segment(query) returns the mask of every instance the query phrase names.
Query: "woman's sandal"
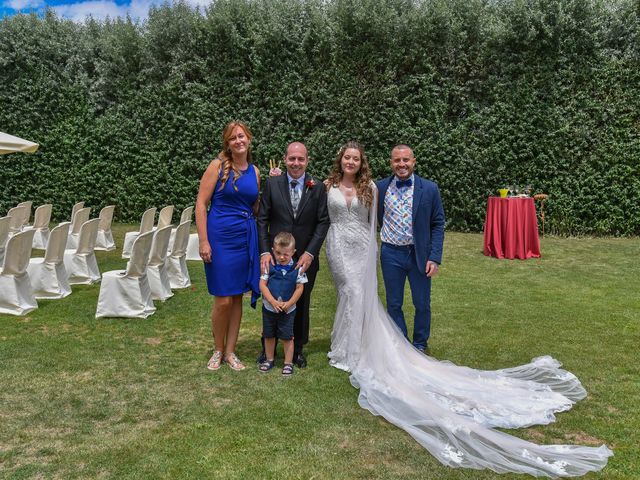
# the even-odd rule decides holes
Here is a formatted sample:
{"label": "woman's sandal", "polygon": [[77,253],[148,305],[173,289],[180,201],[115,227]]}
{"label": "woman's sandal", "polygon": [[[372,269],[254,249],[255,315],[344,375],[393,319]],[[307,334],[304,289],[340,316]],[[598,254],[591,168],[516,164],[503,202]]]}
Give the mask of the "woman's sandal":
{"label": "woman's sandal", "polygon": [[293,373],[294,371],[293,364],[289,363],[285,363],[283,368],[282,371],[282,375],[285,377],[290,377]]}
{"label": "woman's sandal", "polygon": [[273,368],[275,363],[274,360],[266,360],[260,364],[258,368],[260,372],[265,373],[266,373]]}
{"label": "woman's sandal", "polygon": [[212,370],[217,370],[221,367],[223,359],[223,352],[221,351],[214,351],[213,355],[212,355],[207,364],[207,369]]}
{"label": "woman's sandal", "polygon": [[228,366],[234,370],[239,371],[244,370],[246,367],[240,360],[235,353],[229,353],[225,355],[224,359]]}

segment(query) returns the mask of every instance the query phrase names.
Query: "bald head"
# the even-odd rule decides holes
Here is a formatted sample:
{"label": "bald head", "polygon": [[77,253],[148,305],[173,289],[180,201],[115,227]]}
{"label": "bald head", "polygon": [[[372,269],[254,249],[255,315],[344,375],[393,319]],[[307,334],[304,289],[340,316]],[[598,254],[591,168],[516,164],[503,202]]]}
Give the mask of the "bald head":
{"label": "bald head", "polygon": [[289,176],[295,179],[300,178],[305,172],[308,162],[308,157],[307,150],[304,144],[300,142],[293,142],[288,145],[285,157],[285,162]]}

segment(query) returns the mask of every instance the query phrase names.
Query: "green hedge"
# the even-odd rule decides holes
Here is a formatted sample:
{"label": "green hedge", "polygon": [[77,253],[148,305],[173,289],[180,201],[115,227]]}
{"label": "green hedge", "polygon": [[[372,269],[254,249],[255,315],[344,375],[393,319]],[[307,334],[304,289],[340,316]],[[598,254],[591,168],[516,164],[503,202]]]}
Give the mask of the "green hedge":
{"label": "green hedge", "polygon": [[117,204],[117,220],[136,222],[146,207],[173,204],[179,209],[194,202],[200,175],[219,148],[222,125],[233,119],[245,120],[255,133],[255,158],[264,171],[270,159],[280,158],[288,141],[301,140],[309,146],[312,172],[325,175],[340,144],[352,138],[364,142],[377,177],[387,176],[389,149],[399,141],[415,146],[419,173],[439,183],[450,230],[481,231],[487,196],[508,184],[533,185],[534,191],[548,193],[546,230],[559,234],[640,235],[640,8],[634,0],[217,0],[201,12],[181,3],[152,8],[142,24],[125,19],[77,24],[60,18],[50,11],[43,16],[19,15],[0,20],[0,130],[40,142],[37,154],[2,157],[0,213],[23,199],[53,203],[56,219],[68,218],[72,204],[81,199],[97,210],[106,204]]}

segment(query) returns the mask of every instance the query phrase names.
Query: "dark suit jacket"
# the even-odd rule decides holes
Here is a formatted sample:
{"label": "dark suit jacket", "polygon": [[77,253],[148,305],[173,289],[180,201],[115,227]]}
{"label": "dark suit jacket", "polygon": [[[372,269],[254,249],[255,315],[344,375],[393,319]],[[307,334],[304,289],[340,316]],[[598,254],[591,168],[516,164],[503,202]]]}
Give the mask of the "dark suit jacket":
{"label": "dark suit jacket", "polygon": [[[445,216],[438,188],[435,183],[414,174],[414,192],[412,213],[413,235],[417,265],[424,269],[428,260],[441,264],[442,258],[444,235]],[[390,182],[396,177],[392,176],[376,182],[379,193],[378,210],[378,224],[382,225],[384,214],[384,199]]]}
{"label": "dark suit jacket", "polygon": [[271,252],[274,236],[283,231],[292,233],[296,241],[296,259],[306,251],[314,256],[314,263],[317,267],[320,250],[329,227],[329,219],[327,207],[327,197],[325,187],[321,181],[315,181],[313,188],[305,185],[313,178],[307,172],[305,178],[305,184],[298,208],[298,215],[294,218],[289,192],[288,178],[285,171],[283,175],[276,177],[268,177],[264,183],[260,203],[259,213],[257,219],[261,253]]}

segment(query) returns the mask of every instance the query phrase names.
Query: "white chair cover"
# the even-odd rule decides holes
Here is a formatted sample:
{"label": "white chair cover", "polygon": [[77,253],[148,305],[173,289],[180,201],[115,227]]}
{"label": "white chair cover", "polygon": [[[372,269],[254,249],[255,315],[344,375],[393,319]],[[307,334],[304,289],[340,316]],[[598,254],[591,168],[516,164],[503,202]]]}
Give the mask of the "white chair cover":
{"label": "white chair cover", "polygon": [[134,242],[130,258],[125,272],[118,270],[105,272],[102,279],[96,313],[96,318],[110,317],[145,318],[154,313],[156,309],[153,302],[147,276],[147,267],[153,236],[153,232],[148,232],[139,235]]}
{"label": "white chair cover", "polygon": [[86,208],[82,208],[76,211],[74,215],[71,223],[70,230],[67,240],[66,249],[74,249],[78,247],[79,241],[80,231],[83,226],[89,219],[91,208],[87,206]]}
{"label": "white chair cover", "polygon": [[80,201],[73,205],[71,215],[71,221],[73,224],[74,217],[77,212],[78,211],[83,208],[84,208],[84,201]]}
{"label": "white chair cover", "polygon": [[52,210],[52,204],[44,204],[36,208],[34,218],[34,222],[32,226],[25,227],[24,230],[32,229],[35,231],[33,241],[33,248],[35,249],[46,250],[50,234],[49,226]]}
{"label": "white chair cover", "polygon": [[8,216],[0,217],[0,265],[2,265],[4,258],[6,245],[9,238],[10,229],[10,225],[12,220],[12,218]]}
{"label": "white chair cover", "polygon": [[190,261],[202,261],[199,252],[199,238],[197,233],[189,235],[186,255],[186,259]]}
{"label": "white chair cover", "polygon": [[28,225],[31,217],[31,211],[33,203],[32,201],[23,201],[25,202],[20,202],[17,206],[21,207],[19,206],[25,207],[22,225],[24,226]]}
{"label": "white chair cover", "polygon": [[[193,206],[189,206],[182,211],[180,221],[178,225],[180,225],[189,219],[190,222],[193,212]],[[172,252],[176,234],[177,228],[173,228],[171,234],[168,250],[169,253]]]}
{"label": "white chair cover", "polygon": [[17,206],[12,208],[8,211],[7,216],[11,217],[10,230],[10,236],[15,234],[21,231],[24,223],[24,218],[25,214],[26,206]]}
{"label": "white chair cover", "polygon": [[[81,228],[78,243],[77,249],[67,249],[64,253],[64,265],[68,275],[69,284],[91,284],[100,281],[101,276],[98,267],[94,251],[99,219],[95,218],[84,223]],[[78,217],[80,212],[75,216]]]}
{"label": "white chair cover", "polygon": [[158,230],[163,228],[171,224],[172,217],[173,217],[174,208],[173,204],[162,208],[159,214],[158,222],[157,227]]}
{"label": "white chair cover", "polygon": [[194,207],[192,206],[188,206],[182,211],[180,220],[180,224],[181,224],[188,220],[191,221]]}
{"label": "white chair cover", "polygon": [[126,232],[123,247],[122,258],[126,259],[130,257],[133,244],[135,240],[140,234],[152,231],[156,212],[157,210],[154,206],[145,211],[142,216],[141,221],[140,227],[139,231],[130,232]]}
{"label": "white chair cover", "polygon": [[48,299],[63,298],[71,294],[71,288],[68,282],[68,276],[64,264],[64,255],[66,242],[70,226],[70,222],[63,222],[52,230],[44,258],[31,258],[27,269],[29,274],[34,293],[36,299]]}
{"label": "white chair cover", "polygon": [[153,300],[159,300],[163,301],[173,296],[171,289],[170,282],[165,265],[167,257],[167,251],[169,239],[171,231],[170,225],[155,231],[151,249],[150,256],[147,268],[147,274]]}
{"label": "white chair cover", "polygon": [[8,240],[5,253],[5,257],[0,272],[0,313],[15,315],[24,315],[39,307],[34,296],[27,268],[32,247],[34,230],[24,232],[17,233]]}
{"label": "white chair cover", "polygon": [[190,218],[180,224],[176,231],[173,249],[168,257],[165,264],[170,283],[170,287],[173,289],[187,288],[191,285],[190,278],[186,263],[186,252],[189,235],[189,231],[191,223]]}
{"label": "white chair cover", "polygon": [[112,234],[111,227],[115,206],[111,205],[103,208],[100,212],[99,217],[100,221],[97,236],[95,250],[108,251],[115,250],[116,246]]}

